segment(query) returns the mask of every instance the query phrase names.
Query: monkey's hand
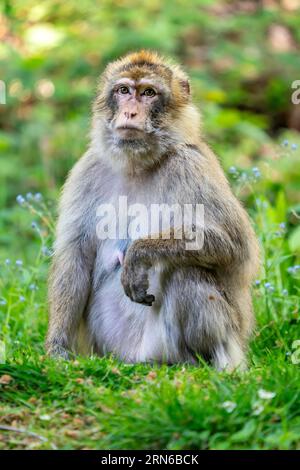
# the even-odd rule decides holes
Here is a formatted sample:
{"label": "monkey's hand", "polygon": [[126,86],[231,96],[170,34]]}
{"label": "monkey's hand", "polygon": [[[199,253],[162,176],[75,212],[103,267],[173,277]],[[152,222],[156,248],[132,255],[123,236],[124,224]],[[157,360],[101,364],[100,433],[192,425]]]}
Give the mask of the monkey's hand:
{"label": "monkey's hand", "polygon": [[149,266],[136,260],[136,258],[134,254],[134,250],[130,249],[129,250],[126,255],[121,276],[121,280],[124,290],[125,294],[133,301],[147,306],[151,306],[155,299],[154,295],[148,294],[147,290],[149,286],[148,273]]}

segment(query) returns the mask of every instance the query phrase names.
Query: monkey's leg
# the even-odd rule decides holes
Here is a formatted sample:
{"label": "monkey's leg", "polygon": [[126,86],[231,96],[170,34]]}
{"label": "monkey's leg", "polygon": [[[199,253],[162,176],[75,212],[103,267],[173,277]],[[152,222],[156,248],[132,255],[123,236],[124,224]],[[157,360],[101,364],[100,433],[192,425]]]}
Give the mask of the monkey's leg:
{"label": "monkey's leg", "polygon": [[[174,272],[167,281],[166,290],[166,298],[164,312],[167,331],[170,330],[170,325],[177,325],[170,344],[171,349],[170,353],[171,359],[185,361],[196,362],[199,354],[219,370],[241,368],[245,367],[244,340],[240,332],[241,328],[238,314],[228,302],[211,275],[204,272],[197,268],[182,268]],[[177,352],[174,346],[174,336],[177,343]]]}
{"label": "monkey's leg", "polygon": [[90,287],[90,268],[82,252],[76,247],[70,243],[69,246],[64,247],[64,251],[58,249],[55,254],[49,280],[49,297],[50,311],[49,324],[46,342],[46,350],[49,355],[60,357],[67,359],[70,352],[76,350],[77,335],[80,323],[87,300]]}

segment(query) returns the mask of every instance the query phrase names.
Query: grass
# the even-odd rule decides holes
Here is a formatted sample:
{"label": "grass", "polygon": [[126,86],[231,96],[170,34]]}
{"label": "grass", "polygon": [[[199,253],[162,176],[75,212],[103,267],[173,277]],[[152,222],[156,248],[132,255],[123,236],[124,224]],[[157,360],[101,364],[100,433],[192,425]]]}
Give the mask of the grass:
{"label": "grass", "polygon": [[[1,366],[1,373],[6,374],[12,378],[9,384],[2,387],[2,423],[36,433],[39,437],[23,433],[3,432],[1,446],[10,448],[75,449],[208,449],[285,449],[298,447],[300,434],[299,401],[299,382],[295,372],[295,366],[278,354],[275,361],[270,353],[262,364],[253,366],[245,375],[218,373],[206,367],[151,367],[140,365],[125,365],[108,358],[78,359],[69,363],[57,362],[30,352],[20,355],[15,364],[9,363]],[[263,389],[277,394],[272,398],[263,399]]]}
{"label": "grass", "polygon": [[253,217],[261,240],[263,259],[261,279],[256,281],[253,290],[257,324],[249,355],[249,370],[243,373],[219,373],[201,362],[198,367],[191,366],[125,365],[112,358],[80,357],[68,362],[50,359],[44,355],[43,344],[47,320],[45,282],[50,251],[49,246],[52,237],[53,221],[49,207],[40,196],[18,197],[19,206],[14,210],[29,223],[33,215],[36,220],[32,227],[35,237],[34,247],[37,253],[35,261],[26,263],[19,260],[5,259],[1,264],[0,284],[1,288],[0,309],[1,334],[0,353],[0,448],[37,449],[286,449],[300,449],[300,421],[299,338],[299,269],[289,248],[285,226],[282,222],[282,216],[286,211],[284,194],[280,193],[271,205],[263,195],[257,196],[252,176],[237,178],[236,172],[231,169],[236,178],[235,185],[238,192],[250,187],[250,196],[253,200]]}

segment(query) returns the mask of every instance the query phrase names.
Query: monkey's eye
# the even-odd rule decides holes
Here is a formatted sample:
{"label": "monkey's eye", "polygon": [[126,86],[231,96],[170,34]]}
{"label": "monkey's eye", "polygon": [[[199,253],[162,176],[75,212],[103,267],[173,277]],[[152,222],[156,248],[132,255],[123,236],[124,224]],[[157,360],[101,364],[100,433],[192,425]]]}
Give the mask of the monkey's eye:
{"label": "monkey's eye", "polygon": [[121,94],[127,94],[129,93],[129,89],[128,87],[123,85],[124,86],[120,86],[118,89],[118,93]]}
{"label": "monkey's eye", "polygon": [[156,93],[154,89],[150,88],[146,88],[142,94],[148,97],[152,97],[156,95]]}

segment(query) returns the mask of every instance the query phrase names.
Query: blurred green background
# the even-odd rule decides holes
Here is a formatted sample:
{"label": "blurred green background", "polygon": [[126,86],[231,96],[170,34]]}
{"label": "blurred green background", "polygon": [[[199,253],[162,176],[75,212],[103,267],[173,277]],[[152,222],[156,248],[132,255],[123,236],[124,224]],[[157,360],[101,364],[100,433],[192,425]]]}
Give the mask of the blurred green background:
{"label": "blurred green background", "polygon": [[[16,195],[39,191],[47,198],[55,200],[68,171],[84,151],[87,145],[91,112],[90,103],[94,96],[98,76],[108,62],[127,52],[142,48],[154,49],[179,61],[190,74],[194,98],[203,115],[203,126],[209,143],[218,154],[226,170],[233,165],[238,168],[258,167],[262,174],[258,187],[273,202],[282,190],[287,200],[289,231],[294,248],[298,250],[300,243],[300,234],[297,230],[298,219],[295,215],[299,208],[300,173],[299,156],[300,105],[291,104],[292,82],[300,78],[300,4],[298,0],[258,1],[148,0],[141,2],[130,0],[68,0],[64,2],[57,0],[2,0],[0,10],[0,78],[6,84],[6,105],[0,105],[0,256],[6,256],[12,245],[16,256],[31,258],[34,244],[29,243],[34,237],[26,215],[16,207]],[[244,187],[241,194],[250,209],[252,203]]]}

